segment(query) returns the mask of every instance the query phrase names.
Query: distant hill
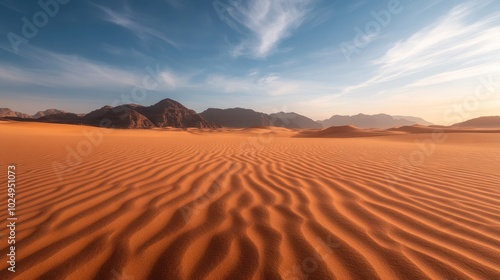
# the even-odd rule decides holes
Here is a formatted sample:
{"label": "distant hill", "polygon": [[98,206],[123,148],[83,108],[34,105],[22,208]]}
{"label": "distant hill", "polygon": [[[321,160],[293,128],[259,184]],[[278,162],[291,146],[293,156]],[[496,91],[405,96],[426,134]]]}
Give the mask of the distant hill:
{"label": "distant hill", "polygon": [[205,119],[218,124],[224,127],[237,128],[242,128],[256,126],[271,126],[268,116],[266,114],[254,111],[255,110],[240,108],[221,109],[215,108],[210,108],[199,114]]}
{"label": "distant hill", "polygon": [[368,115],[362,114],[350,116],[335,115],[328,119],[320,122],[323,126],[325,128],[333,126],[345,126],[350,125],[355,126],[361,128],[375,128],[384,129],[401,126],[409,126],[417,124],[428,125],[430,123],[422,119],[414,117],[392,116],[385,114]]}
{"label": "distant hill", "polygon": [[7,117],[18,118],[29,119],[34,118],[32,119],[37,119],[43,116],[47,116],[49,115],[66,113],[66,112],[56,109],[48,109],[44,111],[40,111],[35,114],[36,115],[31,115],[14,111],[8,108],[0,108],[0,117]]}
{"label": "distant hill", "polygon": [[460,123],[455,124],[451,127],[463,127],[484,128],[500,128],[500,116],[484,116],[486,117],[481,117],[473,119]]}
{"label": "distant hill", "polygon": [[290,113],[281,112],[275,113],[269,115],[272,121],[274,121],[277,125],[274,126],[280,126],[288,128],[322,128],[321,124],[316,122],[311,119],[296,113],[292,112]]}
{"label": "distant hill", "polygon": [[391,116],[395,119],[402,119],[414,122],[415,124],[429,126],[434,124],[423,119],[418,117],[408,116],[402,116],[394,115],[396,116]]}
{"label": "distant hill", "polygon": [[25,118],[29,118],[33,117],[31,115],[18,112],[12,110],[8,108],[0,108],[0,117],[8,117]]}
{"label": "distant hill", "polygon": [[84,124],[82,118],[83,117],[76,114],[70,113],[59,113],[55,114],[51,114],[40,117],[37,119],[35,119],[35,121],[51,123],[73,124]]}
{"label": "distant hill", "polygon": [[326,138],[350,138],[363,137],[384,136],[394,134],[393,132],[385,130],[366,129],[362,129],[351,125],[347,125],[345,126],[333,126],[323,129],[317,130],[302,131],[294,137],[299,137]]}
{"label": "distant hill", "polygon": [[311,119],[296,113],[288,113],[282,112],[271,114],[270,115],[249,109],[239,108],[222,109],[210,108],[199,114],[203,117],[208,120],[226,127],[235,128],[242,128],[258,126],[272,126],[290,128],[322,128],[319,124]]}
{"label": "distant hill", "polygon": [[63,114],[67,112],[61,110],[55,109],[48,109],[46,110],[37,112],[36,114],[32,116],[33,118],[37,119],[41,117],[50,115],[59,114]]}

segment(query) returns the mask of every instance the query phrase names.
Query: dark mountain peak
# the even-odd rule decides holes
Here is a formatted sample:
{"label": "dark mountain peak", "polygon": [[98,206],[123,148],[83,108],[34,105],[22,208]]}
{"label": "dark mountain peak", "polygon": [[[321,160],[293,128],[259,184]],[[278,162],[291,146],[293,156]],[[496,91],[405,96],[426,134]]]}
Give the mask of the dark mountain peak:
{"label": "dark mountain peak", "polygon": [[321,128],[321,125],[308,118],[295,113],[288,113],[282,112],[271,114],[266,114],[261,112],[257,112],[251,109],[237,107],[235,108],[222,109],[210,108],[200,114],[206,119],[226,127],[244,128],[251,127],[273,126],[291,128]]}
{"label": "dark mountain peak", "polygon": [[143,115],[136,111],[133,106],[130,106],[130,104],[126,104],[115,107],[105,106],[99,109],[93,111],[83,117],[84,123],[88,125],[106,127],[116,128],[137,129],[150,128],[154,127],[153,123]]}
{"label": "dark mountain peak", "polygon": [[162,100],[149,107],[161,107],[178,108],[187,108],[180,103],[176,101],[169,98],[167,98]]}
{"label": "dark mountain peak", "polygon": [[189,109],[180,103],[169,98],[166,98],[149,107],[139,107],[133,108],[148,118],[156,127],[187,127],[210,128],[215,128],[219,126],[214,123],[206,120],[193,110]]}
{"label": "dark mountain peak", "polygon": [[59,113],[51,114],[39,117],[36,121],[51,123],[73,124],[84,124],[83,119],[83,117],[73,113],[69,113],[63,112],[65,113]]}
{"label": "dark mountain peak", "polygon": [[211,128],[217,127],[216,125],[206,121],[193,111],[187,108],[178,102],[171,99],[164,99],[148,107],[136,104],[126,104],[115,107],[105,106],[100,109],[92,111],[84,117],[85,123],[96,126],[107,126],[121,128],[142,128],[163,127],[171,126],[174,127],[188,127]]}
{"label": "dark mountain peak", "polygon": [[[103,127],[118,128],[130,128],[137,129],[144,128],[163,127],[167,126],[180,127],[215,128],[219,126],[204,119],[194,111],[187,108],[178,102],[167,98],[153,105],[147,107],[137,104],[125,104],[114,107],[107,105],[83,115],[78,115],[55,109],[50,109],[36,113],[41,116],[36,121],[54,123],[75,124],[79,124]],[[0,108],[0,117],[15,118],[30,118],[31,116],[13,111],[7,108]]]}
{"label": "dark mountain peak", "polygon": [[210,108],[199,114],[209,121],[219,124],[225,127],[238,127],[245,128],[243,127],[264,126],[269,126],[270,124],[268,119],[265,114],[248,109],[242,108],[236,107],[238,108],[219,109],[215,108]]}

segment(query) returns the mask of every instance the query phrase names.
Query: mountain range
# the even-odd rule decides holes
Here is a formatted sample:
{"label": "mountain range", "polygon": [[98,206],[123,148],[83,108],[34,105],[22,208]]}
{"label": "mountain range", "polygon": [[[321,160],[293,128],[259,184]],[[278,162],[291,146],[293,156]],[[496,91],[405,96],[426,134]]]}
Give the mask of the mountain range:
{"label": "mountain range", "polygon": [[341,126],[352,125],[361,128],[376,128],[385,129],[393,127],[413,125],[417,124],[422,125],[432,125],[432,123],[426,121],[420,118],[414,117],[392,116],[385,114],[368,115],[362,114],[351,116],[335,115],[330,118],[326,120],[320,121],[324,128],[335,126]]}
{"label": "mountain range", "polygon": [[106,106],[84,115],[79,115],[58,110],[52,109],[40,112],[32,116],[16,112],[6,108],[0,110],[0,117],[22,120],[32,120],[42,122],[86,125],[103,127],[122,128],[130,128],[141,129],[157,127],[176,127],[185,128],[189,127],[206,128],[216,128],[221,126],[206,120],[194,111],[171,99],[164,99],[153,105],[149,106],[145,106],[134,104],[129,104],[121,105],[116,107]]}
{"label": "mountain range", "polygon": [[[158,127],[171,127],[186,128],[190,127],[203,128],[216,128],[220,127],[237,128],[243,128],[257,126],[273,126],[294,129],[318,129],[336,126],[355,126],[361,128],[369,128],[384,129],[404,126],[421,125],[428,126],[433,124],[421,118],[409,116],[393,116],[385,114],[368,115],[360,114],[351,116],[335,115],[328,119],[321,121],[315,121],[309,118],[293,112],[283,112],[267,114],[249,109],[239,108],[220,109],[210,108],[199,114],[176,101],[166,98],[151,106],[144,106],[136,104],[127,104],[114,107],[106,106],[86,114],[75,114],[56,109],[51,109],[40,111],[33,115],[26,114],[14,111],[8,108],[0,108],[0,118],[24,121],[34,121],[54,123],[76,124],[106,127],[144,129]],[[500,116],[496,117],[484,117],[467,121],[453,126],[476,127],[481,128],[500,127]]]}
{"label": "mountain range", "polygon": [[199,114],[203,117],[208,120],[221,125],[225,127],[238,128],[257,126],[271,126],[291,128],[322,128],[322,125],[304,116],[294,113],[288,113],[282,112],[271,114],[267,114],[255,111],[250,109],[238,108],[222,109],[210,108]]}

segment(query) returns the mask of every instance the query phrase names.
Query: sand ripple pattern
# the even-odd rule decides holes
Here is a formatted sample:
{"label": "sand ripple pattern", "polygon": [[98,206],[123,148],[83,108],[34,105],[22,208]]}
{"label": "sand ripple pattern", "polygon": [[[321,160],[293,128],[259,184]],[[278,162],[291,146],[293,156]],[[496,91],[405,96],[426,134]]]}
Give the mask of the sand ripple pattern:
{"label": "sand ripple pattern", "polygon": [[[412,139],[426,135],[353,139],[302,139],[274,136],[265,141],[253,134],[225,134],[150,131],[137,133],[126,131],[106,136],[102,144],[72,170],[65,173],[63,181],[58,181],[50,165],[54,160],[63,161],[66,155],[65,144],[76,145],[81,137],[61,137],[46,135],[37,146],[27,144],[33,139],[16,139],[14,135],[5,137],[10,144],[23,145],[24,149],[15,151],[2,147],[5,158],[15,158],[18,169],[18,219],[18,268],[15,279],[370,279],[500,279],[500,153],[492,143],[498,143],[499,136],[487,135],[490,145],[472,145],[451,139],[438,147],[435,153],[410,173],[398,172],[400,157],[407,157],[416,147]],[[0,279],[13,278],[2,261]],[[397,174],[400,180],[388,184],[387,174]],[[7,253],[6,243],[1,243],[2,257]],[[0,218],[5,220],[6,216],[3,210]]]}

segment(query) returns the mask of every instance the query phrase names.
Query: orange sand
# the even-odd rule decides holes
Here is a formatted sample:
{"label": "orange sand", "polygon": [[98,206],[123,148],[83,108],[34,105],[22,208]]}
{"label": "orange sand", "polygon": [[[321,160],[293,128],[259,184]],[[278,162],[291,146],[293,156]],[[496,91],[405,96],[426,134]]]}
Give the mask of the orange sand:
{"label": "orange sand", "polygon": [[[0,279],[307,279],[448,279],[500,279],[500,133],[481,134],[471,133],[448,134],[445,141],[435,142],[430,133],[409,134],[401,132],[379,137],[344,138],[353,128],[341,130],[342,138],[310,138],[311,132],[302,137],[300,131],[266,127],[237,130],[104,130],[92,127],[35,123],[0,122],[0,170],[2,186],[6,186],[6,164],[15,163],[17,168],[17,254],[16,273],[7,272],[7,229],[2,225]],[[0,220],[7,221],[6,204],[0,212]],[[95,144],[91,144],[84,135],[85,130],[92,135]],[[414,141],[427,141],[422,151]]]}

